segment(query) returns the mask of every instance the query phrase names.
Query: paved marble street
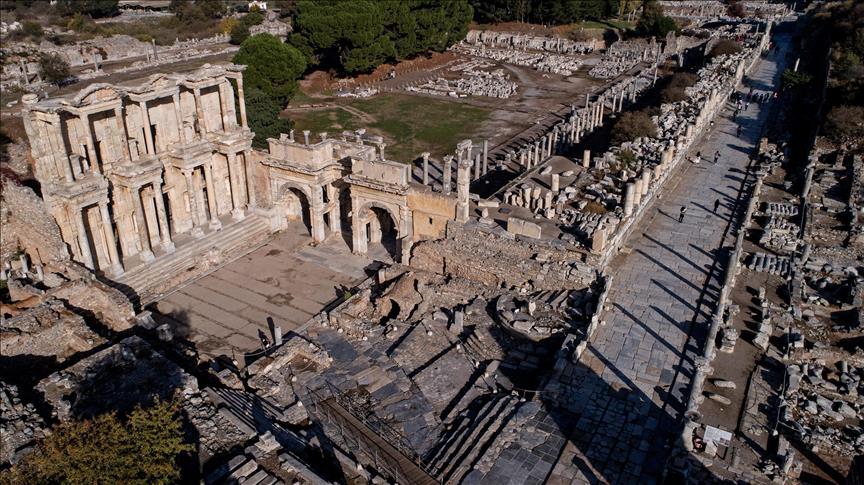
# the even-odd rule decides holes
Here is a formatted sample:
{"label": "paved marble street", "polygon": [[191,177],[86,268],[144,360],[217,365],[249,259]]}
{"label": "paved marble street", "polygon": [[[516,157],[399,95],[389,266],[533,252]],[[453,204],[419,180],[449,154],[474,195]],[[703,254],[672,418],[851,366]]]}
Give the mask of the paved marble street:
{"label": "paved marble street", "polygon": [[[746,175],[749,157],[765,123],[769,105],[750,104],[749,111],[739,114],[738,120],[743,123],[740,137],[736,135],[737,123],[731,120],[730,102],[693,152],[701,151],[703,162],[683,167],[631,235],[623,252],[612,266],[613,283],[604,315],[605,325],[598,328],[578,365],[566,370],[562,379],[576,395],[571,407],[579,416],[550,483],[652,483],[661,479],[669,449],[677,437],[679,416],[686,400],[694,357],[701,350],[724,268],[727,247],[735,241],[728,231],[730,216],[748,202],[737,199]],[[781,70],[778,66],[785,51],[761,60],[749,77],[757,91],[771,91],[778,85]],[[682,223],[678,221],[680,207],[688,207]],[[720,150],[719,163],[712,163],[714,152]],[[715,214],[712,207],[717,199],[721,204]]]}

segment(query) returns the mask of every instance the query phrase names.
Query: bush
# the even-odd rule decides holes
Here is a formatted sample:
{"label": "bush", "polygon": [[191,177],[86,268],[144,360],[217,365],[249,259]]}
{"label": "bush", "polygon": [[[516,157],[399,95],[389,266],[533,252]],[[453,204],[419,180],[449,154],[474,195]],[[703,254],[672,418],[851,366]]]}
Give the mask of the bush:
{"label": "bush", "polygon": [[41,53],[39,56],[39,71],[43,80],[50,83],[59,85],[62,81],[70,77],[71,73],[69,64],[57,54],[51,53]]}
{"label": "bush", "polygon": [[685,88],[676,86],[668,86],[662,90],[661,95],[661,103],[672,103],[682,101],[688,99]]}
{"label": "bush", "polygon": [[618,152],[617,157],[621,164],[628,168],[635,165],[637,161],[637,157],[635,153],[629,149],[625,149]]}
{"label": "bush", "polygon": [[613,144],[620,144],[626,142],[635,140],[641,137],[657,137],[657,129],[655,124],[648,113],[644,111],[636,111],[634,112],[625,112],[616,122],[612,130],[611,140]]}
{"label": "bush", "polygon": [[40,443],[35,451],[28,455],[16,466],[1,477],[3,482],[28,484],[33,483],[61,483],[78,484],[101,483],[171,483],[179,481],[180,475],[176,460],[180,454],[194,451],[194,447],[183,442],[182,423],[178,416],[178,404],[158,402],[148,409],[136,408],[123,422],[113,413],[102,415],[90,420],[63,423],[54,428],[51,434]]}
{"label": "bush", "polygon": [[715,44],[709,52],[708,57],[712,58],[723,55],[729,55],[741,52],[742,48],[738,43],[733,40],[729,39],[722,39]]}
{"label": "bush", "polygon": [[730,0],[727,6],[727,15],[731,17],[744,18],[746,14],[745,8],[743,4],[741,4],[739,0]]}
{"label": "bush", "polygon": [[646,0],[643,6],[643,10],[634,32],[641,37],[652,37],[663,38],[670,32],[679,32],[680,29],[675,21],[670,17],[664,15],[662,7],[654,0]]}
{"label": "bush", "polygon": [[831,140],[839,144],[850,142],[855,142],[862,143],[864,140],[864,107],[858,106],[847,106],[837,106],[831,109],[826,116],[825,130],[824,131]]}
{"label": "bush", "polygon": [[32,39],[35,40],[41,39],[44,33],[43,29],[38,23],[30,21],[23,21],[21,30],[23,34]]}
{"label": "bush", "polygon": [[268,145],[267,138],[279,138],[279,134],[288,132],[292,125],[291,121],[280,117],[282,106],[273,98],[259,89],[248,89],[245,95],[245,102],[249,126],[255,135],[252,144],[255,148],[266,148]]}
{"label": "bush", "polygon": [[671,103],[681,101],[688,99],[685,88],[690,87],[696,84],[698,77],[694,74],[686,72],[677,72],[668,79],[666,87],[661,92],[661,103]]}
{"label": "bush", "polygon": [[694,74],[686,72],[677,72],[670,78],[669,82],[669,86],[674,87],[679,87],[684,88],[694,86],[698,80],[698,76]]}
{"label": "bush", "polygon": [[784,89],[796,89],[804,87],[812,81],[812,75],[806,73],[801,71],[794,71],[790,69],[786,69],[782,76],[782,84]]}

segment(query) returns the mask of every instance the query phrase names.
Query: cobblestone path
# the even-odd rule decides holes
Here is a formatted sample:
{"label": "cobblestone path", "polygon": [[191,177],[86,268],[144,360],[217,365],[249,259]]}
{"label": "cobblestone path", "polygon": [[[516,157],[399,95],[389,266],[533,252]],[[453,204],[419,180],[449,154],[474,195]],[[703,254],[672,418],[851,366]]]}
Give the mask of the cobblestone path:
{"label": "cobblestone path", "polygon": [[[702,163],[682,167],[627,241],[625,250],[612,265],[613,282],[604,317],[605,325],[597,329],[579,364],[567,369],[561,379],[577,397],[569,408],[580,416],[568,432],[570,440],[551,475],[549,483],[655,483],[661,480],[670,446],[679,433],[678,417],[688,394],[693,358],[702,348],[708,320],[715,305],[727,253],[723,248],[735,243],[727,231],[731,214],[748,201],[738,199],[750,156],[765,123],[769,105],[750,104],[749,110],[738,115],[742,126],[740,137],[736,135],[737,123],[731,120],[730,103],[716,120],[716,127],[705,132],[693,152],[702,151]],[[780,78],[779,64],[786,50],[763,59],[749,75],[754,92],[774,90]],[[682,223],[677,222],[681,206],[688,207]],[[715,151],[720,151],[719,163],[712,163]],[[716,199],[721,203],[716,213],[712,210]]]}

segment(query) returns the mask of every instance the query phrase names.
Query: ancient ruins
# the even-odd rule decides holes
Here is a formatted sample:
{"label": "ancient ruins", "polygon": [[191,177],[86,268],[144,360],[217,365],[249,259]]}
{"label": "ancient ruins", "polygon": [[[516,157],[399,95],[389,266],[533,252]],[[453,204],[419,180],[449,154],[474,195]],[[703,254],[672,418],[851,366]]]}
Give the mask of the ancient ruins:
{"label": "ancient ruins", "polygon": [[[504,140],[466,138],[446,153],[419,152],[414,160],[395,160],[384,138],[365,128],[315,133],[301,125],[253,149],[244,89],[244,66],[221,62],[120,82],[93,82],[75,93],[45,98],[25,93],[19,107],[30,150],[25,157],[35,180],[24,183],[4,170],[0,211],[0,279],[3,283],[0,400],[1,466],[18,463],[55,424],[176,396],[197,450],[189,460],[201,483],[654,483],[666,478],[692,484],[735,479],[759,483],[797,479],[805,467],[787,438],[760,459],[743,458],[745,439],[767,450],[770,431],[782,424],[811,449],[840,456],[846,465],[864,450],[861,349],[864,170],[862,155],[814,148],[802,190],[793,191],[784,143],[771,140],[762,127],[775,113],[767,102],[739,113],[734,100],[750,86],[773,93],[790,43],[788,8],[744,1],[749,18],[728,20],[721,2],[662,2],[671,13],[691,21],[682,34],[647,40],[585,41],[512,32],[471,30],[451,51],[457,59],[400,85],[399,91],[463,102],[518,99],[524,88],[515,66],[558,77],[581,76],[595,84],[534,125]],[[649,113],[657,134],[592,151],[614,121],[643,105],[687,56],[698,56],[682,100],[662,103]],[[123,37],[57,51],[77,66],[142,55],[150,67],[178,52],[222,43],[224,39],[177,44],[169,49]],[[5,68],[3,80],[28,85],[33,79],[26,55]],[[255,29],[285,38],[293,28],[272,15]],[[709,57],[705,54],[721,39],[735,39],[741,51]],[[385,92],[370,84],[342,95],[369,98]],[[733,440],[732,403],[741,403],[742,430]],[[763,409],[776,397],[786,404],[771,414]],[[734,360],[758,362],[753,376]]]}

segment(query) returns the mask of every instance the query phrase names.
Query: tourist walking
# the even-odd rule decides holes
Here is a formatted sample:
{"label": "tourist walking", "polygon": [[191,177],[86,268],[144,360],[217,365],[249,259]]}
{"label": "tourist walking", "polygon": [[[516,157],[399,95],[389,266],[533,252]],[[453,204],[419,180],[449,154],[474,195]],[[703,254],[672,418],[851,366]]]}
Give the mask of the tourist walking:
{"label": "tourist walking", "polygon": [[713,207],[713,212],[716,214],[720,204],[720,200],[716,198]]}
{"label": "tourist walking", "polygon": [[715,151],[713,163],[716,165],[720,157],[720,153],[718,149],[717,151]]}
{"label": "tourist walking", "polygon": [[680,209],[679,213],[678,222],[681,223],[683,222],[684,216],[687,210],[686,206],[682,206]]}

